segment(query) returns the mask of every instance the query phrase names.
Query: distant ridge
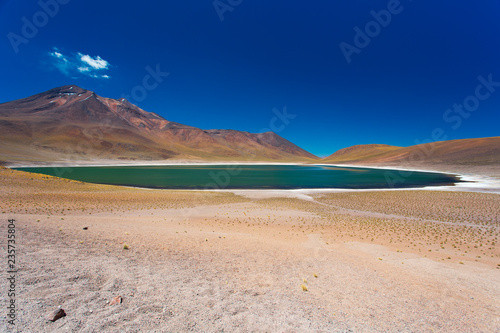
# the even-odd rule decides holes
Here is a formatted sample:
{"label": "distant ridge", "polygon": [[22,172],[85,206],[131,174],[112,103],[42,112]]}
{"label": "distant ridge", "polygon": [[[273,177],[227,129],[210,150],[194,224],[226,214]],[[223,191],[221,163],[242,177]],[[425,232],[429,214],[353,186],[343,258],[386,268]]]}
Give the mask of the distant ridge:
{"label": "distant ridge", "polygon": [[382,144],[367,144],[365,145],[357,145],[341,149],[328,157],[324,158],[324,161],[347,162],[364,161],[371,158],[381,155],[388,152],[400,149],[402,147],[393,146]]}
{"label": "distant ridge", "polygon": [[399,147],[384,145],[360,145],[342,149],[323,159],[323,162],[334,164],[349,164],[370,166],[394,166],[410,168],[420,168],[424,169],[469,172],[484,170],[486,174],[500,175],[500,137],[489,137],[487,138],[479,138],[455,140],[435,142],[407,147]]}
{"label": "distant ridge", "polygon": [[203,130],[198,128],[169,121],[155,113],[145,111],[124,99],[105,98],[75,85],[69,85],[56,88],[22,99],[0,104],[0,136],[2,143],[0,150],[0,161],[35,161],[90,160],[195,160],[250,161],[315,161],[317,157],[272,132],[258,134],[233,130]]}

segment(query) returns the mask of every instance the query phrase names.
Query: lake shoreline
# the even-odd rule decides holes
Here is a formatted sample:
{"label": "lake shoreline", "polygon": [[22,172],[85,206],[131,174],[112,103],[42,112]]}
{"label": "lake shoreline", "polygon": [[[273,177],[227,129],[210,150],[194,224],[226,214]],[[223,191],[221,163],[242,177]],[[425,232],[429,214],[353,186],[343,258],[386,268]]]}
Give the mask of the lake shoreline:
{"label": "lake shoreline", "polygon": [[[137,165],[73,166],[61,167],[57,166],[19,167],[11,168],[20,171],[38,173],[59,177],[72,171],[72,175],[64,178],[91,183],[149,189],[200,191],[319,191],[385,190],[400,189],[415,189],[443,187],[454,187],[463,182],[468,182],[458,175],[439,172],[419,171],[402,171],[390,168],[390,173],[381,171],[381,168],[366,168],[342,166],[337,166],[326,164],[270,164],[258,163],[226,164],[218,163],[214,164]],[[223,177],[228,183],[221,183],[218,175],[222,172]],[[357,177],[357,168],[362,172],[363,176]],[[185,172],[191,172],[190,176],[186,178]],[[212,166],[217,166],[214,171],[204,171],[213,169]],[[269,171],[273,173],[272,179],[268,175]],[[142,177],[147,170],[148,176]],[[126,173],[120,177],[116,175]]]}
{"label": "lake shoreline", "polygon": [[[407,172],[422,172],[435,173],[455,176],[462,181],[451,185],[443,185],[423,186],[396,188],[376,188],[360,189],[338,188],[282,189],[195,189],[165,189],[173,191],[214,191],[240,193],[244,193],[254,196],[258,192],[262,192],[262,197],[268,197],[273,191],[276,195],[293,196],[300,196],[317,193],[342,192],[375,191],[421,190],[467,191],[471,192],[494,193],[500,193],[500,179],[493,176],[477,173],[471,170],[471,173],[466,173],[449,170],[436,170],[431,167],[427,168],[419,167],[411,168],[396,166],[364,165],[346,164],[311,163],[299,162],[267,162],[263,161],[253,162],[243,162],[239,161],[229,162],[213,162],[177,161],[173,162],[159,161],[154,162],[150,161],[137,161],[121,162],[114,160],[103,160],[99,161],[57,162],[35,163],[10,163],[6,167],[10,169],[14,168],[33,167],[51,167],[60,168],[83,167],[138,166],[193,166],[216,165],[272,165],[325,166],[355,168],[380,169]],[[155,188],[123,185],[118,185],[125,187],[147,189],[153,189]]]}

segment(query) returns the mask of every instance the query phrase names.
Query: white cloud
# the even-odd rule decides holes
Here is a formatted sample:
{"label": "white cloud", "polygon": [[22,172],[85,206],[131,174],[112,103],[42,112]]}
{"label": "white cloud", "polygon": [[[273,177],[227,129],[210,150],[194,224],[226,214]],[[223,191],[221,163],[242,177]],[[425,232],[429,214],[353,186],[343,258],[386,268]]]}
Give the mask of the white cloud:
{"label": "white cloud", "polygon": [[110,77],[111,76],[106,75],[90,74],[89,76],[93,78],[109,79]]}
{"label": "white cloud", "polygon": [[64,59],[64,56],[60,53],[56,51],[55,51],[51,53],[51,55],[55,56],[55,57]]}
{"label": "white cloud", "polygon": [[100,56],[96,56],[95,59],[88,55],[83,55],[82,53],[78,53],[78,57],[79,56],[81,61],[87,64],[93,68],[98,70],[99,69],[107,69],[109,65],[109,63],[105,60],[103,60]]}
{"label": "white cloud", "polygon": [[78,67],[77,70],[82,73],[90,71],[90,68],[88,67]]}
{"label": "white cloud", "polygon": [[104,60],[98,55],[94,57],[78,52],[73,54],[67,55],[62,54],[57,48],[54,48],[52,52],[49,52],[51,67],[56,69],[66,76],[74,78],[80,74],[91,78],[110,79],[109,75],[102,73],[108,70],[111,66],[108,61]]}

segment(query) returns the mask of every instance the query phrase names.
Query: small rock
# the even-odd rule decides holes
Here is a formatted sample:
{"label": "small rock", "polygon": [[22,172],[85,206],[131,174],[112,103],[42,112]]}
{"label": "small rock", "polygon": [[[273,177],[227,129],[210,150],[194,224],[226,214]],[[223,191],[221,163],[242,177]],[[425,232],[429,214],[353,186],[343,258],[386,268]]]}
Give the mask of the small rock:
{"label": "small rock", "polygon": [[122,303],[123,300],[121,296],[116,296],[116,297],[112,299],[109,303],[109,305],[113,305]]}
{"label": "small rock", "polygon": [[61,308],[60,308],[51,313],[51,314],[48,319],[50,321],[54,322],[59,319],[66,316],[66,315],[65,311]]}
{"label": "small rock", "polygon": [[88,230],[88,227],[83,227],[83,230]]}

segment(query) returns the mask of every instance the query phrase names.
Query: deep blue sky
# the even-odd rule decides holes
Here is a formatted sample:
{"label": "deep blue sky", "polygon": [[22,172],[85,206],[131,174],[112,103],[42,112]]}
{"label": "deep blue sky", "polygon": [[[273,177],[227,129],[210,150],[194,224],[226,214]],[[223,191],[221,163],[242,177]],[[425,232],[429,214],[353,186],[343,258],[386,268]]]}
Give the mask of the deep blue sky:
{"label": "deep blue sky", "polygon": [[[339,149],[356,144],[381,143],[406,146],[430,138],[434,128],[442,128],[449,139],[499,136],[500,87],[490,94],[468,118],[456,114],[447,122],[442,118],[445,111],[474,93],[480,75],[500,83],[500,4],[497,0],[467,1],[401,0],[399,7],[394,7],[390,23],[374,32],[369,44],[352,55],[349,65],[339,46],[343,41],[354,46],[355,27],[363,28],[374,19],[370,14],[394,5],[394,0],[307,1],[219,0],[223,4],[233,3],[232,11],[224,11],[222,22],[212,0],[152,1],[127,1],[65,0],[54,17],[44,16],[37,1],[0,1],[0,102],[21,98],[62,85],[75,84],[106,97],[119,98],[141,84],[149,66],[171,73],[142,100],[129,99],[145,110],[155,112],[170,120],[206,129],[225,128],[257,132],[270,126],[274,107],[297,116],[277,133],[318,156],[328,155]],[[24,18],[39,25],[38,32],[23,36]],[[26,39],[12,43],[14,34]],[[459,127],[457,117],[463,118]]]}

